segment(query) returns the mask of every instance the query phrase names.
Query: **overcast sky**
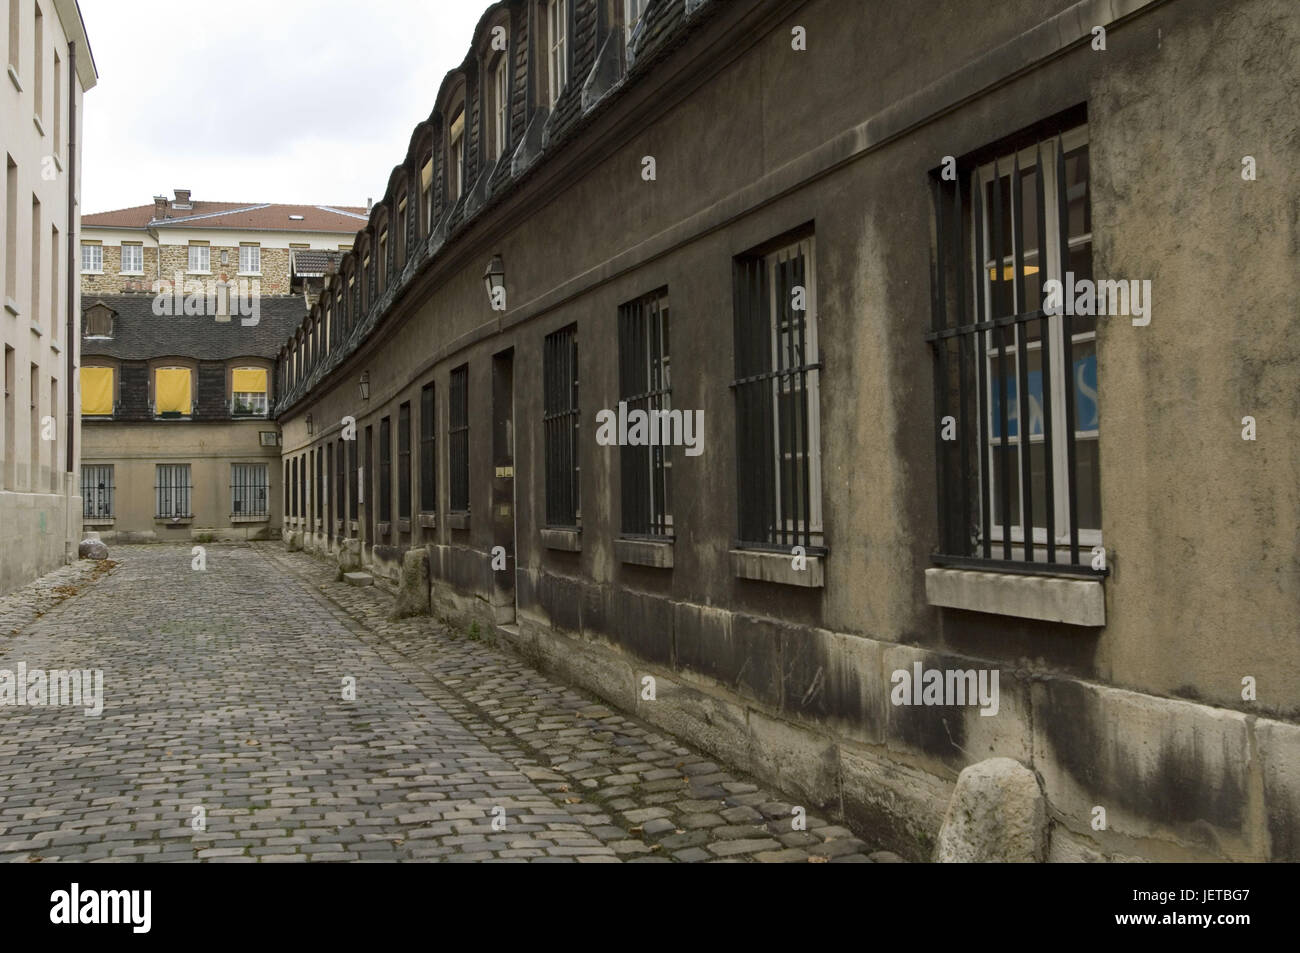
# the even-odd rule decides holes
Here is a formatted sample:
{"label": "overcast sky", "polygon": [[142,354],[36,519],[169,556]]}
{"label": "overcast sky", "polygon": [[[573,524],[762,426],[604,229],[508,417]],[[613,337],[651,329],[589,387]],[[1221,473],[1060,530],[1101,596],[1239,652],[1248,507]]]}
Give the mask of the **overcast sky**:
{"label": "overcast sky", "polygon": [[404,159],[412,128],[430,113],[441,77],[465,58],[474,27],[490,0],[224,0],[217,4],[187,0],[79,0],[100,80],[86,96],[82,213],[151,204],[153,194],[171,195],[176,187],[191,189],[195,200],[357,205],[382,197],[392,167]]}

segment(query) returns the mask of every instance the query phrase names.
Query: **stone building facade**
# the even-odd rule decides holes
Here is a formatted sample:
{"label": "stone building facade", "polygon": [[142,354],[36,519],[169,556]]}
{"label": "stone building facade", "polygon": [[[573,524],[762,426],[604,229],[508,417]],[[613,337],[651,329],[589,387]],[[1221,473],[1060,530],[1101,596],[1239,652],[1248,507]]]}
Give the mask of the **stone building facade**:
{"label": "stone building facade", "polygon": [[176,189],[172,200],[158,195],[153,204],[82,216],[81,287],[85,296],[128,293],[151,292],[158,286],[171,287],[179,273],[186,282],[256,280],[260,294],[271,296],[292,294],[291,254],[295,249],[346,250],[356,229],[367,221],[367,210],[361,207],[196,201],[188,190]]}
{"label": "stone building facade", "polygon": [[80,148],[84,94],[97,83],[97,73],[76,0],[3,0],[0,11],[8,32],[0,86],[0,150],[5,166],[4,188],[0,193],[0,407],[0,597],[75,557],[80,531],[76,478],[80,448],[75,420],[79,325],[79,289],[68,263],[75,253],[81,166]]}
{"label": "stone building facade", "polygon": [[[1031,767],[1043,786],[1053,859],[1300,860],[1300,499],[1294,164],[1300,25],[1283,0],[1050,0],[973,6],[949,0],[886,5],[814,0],[502,0],[485,11],[463,64],[447,76],[350,253],[277,355],[286,538],[418,589],[426,573],[434,612],[478,623],[514,649],[914,857],[927,856],[962,767],[1002,755]],[[645,425],[672,426],[654,446]]]}

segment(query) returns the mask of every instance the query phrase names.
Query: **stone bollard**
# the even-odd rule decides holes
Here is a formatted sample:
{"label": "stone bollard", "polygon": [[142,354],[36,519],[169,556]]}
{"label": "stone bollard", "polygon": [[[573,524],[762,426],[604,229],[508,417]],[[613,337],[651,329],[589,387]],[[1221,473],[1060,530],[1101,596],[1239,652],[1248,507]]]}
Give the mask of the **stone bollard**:
{"label": "stone bollard", "polygon": [[408,551],[404,554],[394,614],[395,618],[428,614],[430,608],[427,552],[422,548]]}
{"label": "stone bollard", "polygon": [[341,573],[355,572],[362,569],[362,558],[361,541],[357,539],[343,539],[340,544],[337,555],[339,569]]}
{"label": "stone bollard", "polygon": [[977,762],[961,771],[938,838],[935,856],[936,862],[1043,862],[1046,854],[1046,805],[1036,777],[1029,769],[1011,758],[999,757]]}
{"label": "stone bollard", "polygon": [[78,557],[84,559],[92,559],[96,560],[107,559],[109,554],[106,545],[102,542],[98,532],[91,531],[84,533],[84,537],[80,542],[78,548]]}
{"label": "stone bollard", "polygon": [[296,552],[302,550],[302,533],[295,531],[291,531],[286,538],[287,548],[289,552]]}

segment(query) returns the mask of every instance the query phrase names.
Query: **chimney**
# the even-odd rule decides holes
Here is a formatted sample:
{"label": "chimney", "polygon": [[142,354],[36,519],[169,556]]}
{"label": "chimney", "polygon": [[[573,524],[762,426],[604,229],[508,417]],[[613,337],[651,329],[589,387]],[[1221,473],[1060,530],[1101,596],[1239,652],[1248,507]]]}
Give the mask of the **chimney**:
{"label": "chimney", "polygon": [[167,206],[167,200],[165,196],[154,196],[154,212],[153,216],[154,220],[161,220],[166,216]]}
{"label": "chimney", "polygon": [[175,189],[175,201],[174,208],[191,208],[191,190],[185,189]]}
{"label": "chimney", "polygon": [[367,202],[367,214],[370,214],[373,208],[373,199],[368,197]]}

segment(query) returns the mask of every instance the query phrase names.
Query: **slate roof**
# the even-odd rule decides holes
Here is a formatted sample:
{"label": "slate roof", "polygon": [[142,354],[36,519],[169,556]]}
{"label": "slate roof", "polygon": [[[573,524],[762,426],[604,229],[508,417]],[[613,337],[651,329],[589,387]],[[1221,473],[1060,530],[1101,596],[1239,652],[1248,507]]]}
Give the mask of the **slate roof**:
{"label": "slate roof", "polygon": [[293,249],[291,253],[291,264],[292,274],[299,277],[318,277],[328,273],[337,272],[344,255],[342,251],[311,249]]}
{"label": "slate roof", "polygon": [[[367,210],[363,207],[235,202],[215,202],[195,201],[189,209],[175,209],[169,202],[163,219],[154,219],[155,208],[153,204],[84,215],[80,218],[83,227],[144,228],[151,225],[179,228],[191,227],[201,229],[227,228],[254,231],[311,231],[353,234],[368,221]],[[291,219],[290,215],[301,215],[301,220]]]}
{"label": "slate roof", "polygon": [[89,296],[83,297],[83,313],[101,302],[115,311],[112,339],[82,336],[81,349],[83,356],[101,356],[124,360],[145,360],[165,356],[189,357],[198,360],[226,360],[238,357],[276,357],[285,341],[294,333],[306,312],[303,298],[296,296],[265,296],[260,299],[257,325],[243,326],[241,317],[234,317],[228,322],[219,322],[210,316],[158,316],[153,313],[153,294],[116,295]]}

